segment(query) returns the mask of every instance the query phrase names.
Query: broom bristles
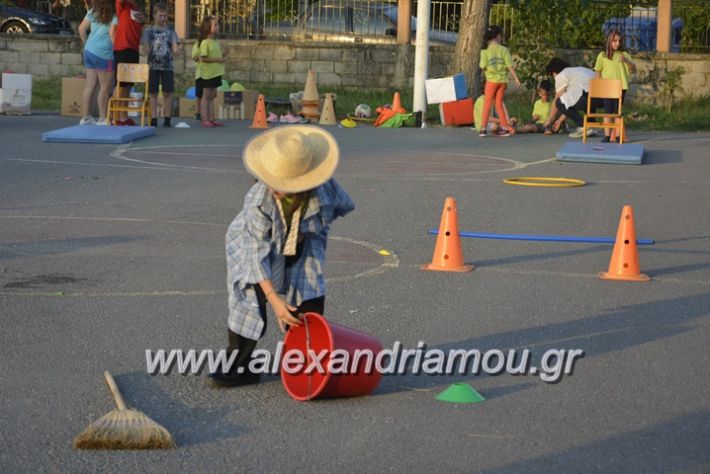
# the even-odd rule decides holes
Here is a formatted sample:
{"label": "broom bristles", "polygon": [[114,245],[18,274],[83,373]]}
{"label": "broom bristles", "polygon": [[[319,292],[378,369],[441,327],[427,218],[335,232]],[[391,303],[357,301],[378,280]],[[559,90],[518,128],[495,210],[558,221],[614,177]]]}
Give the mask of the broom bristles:
{"label": "broom bristles", "polygon": [[78,449],[156,449],[175,448],[176,444],[167,430],[144,414],[136,410],[127,409],[125,410],[113,410],[89,425],[86,430],[74,439],[74,447]]}

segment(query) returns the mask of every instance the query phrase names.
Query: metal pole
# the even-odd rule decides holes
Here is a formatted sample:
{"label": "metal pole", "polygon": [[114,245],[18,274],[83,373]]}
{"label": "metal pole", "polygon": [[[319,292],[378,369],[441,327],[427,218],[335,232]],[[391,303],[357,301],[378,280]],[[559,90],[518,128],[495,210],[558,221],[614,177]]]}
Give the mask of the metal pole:
{"label": "metal pole", "polygon": [[425,81],[428,76],[429,25],[430,5],[430,0],[418,0],[417,5],[416,38],[415,60],[413,106],[413,112],[422,112],[422,128],[426,128],[426,104]]}

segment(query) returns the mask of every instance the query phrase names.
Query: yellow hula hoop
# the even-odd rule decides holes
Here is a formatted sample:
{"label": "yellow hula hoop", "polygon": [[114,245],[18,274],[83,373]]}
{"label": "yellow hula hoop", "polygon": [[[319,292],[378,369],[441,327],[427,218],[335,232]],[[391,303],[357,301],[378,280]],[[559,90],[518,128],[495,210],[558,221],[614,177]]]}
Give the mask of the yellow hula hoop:
{"label": "yellow hula hoop", "polygon": [[560,188],[586,186],[586,182],[582,180],[570,178],[556,177],[517,177],[515,178],[510,178],[503,180],[504,183],[512,185],[538,187],[553,187]]}

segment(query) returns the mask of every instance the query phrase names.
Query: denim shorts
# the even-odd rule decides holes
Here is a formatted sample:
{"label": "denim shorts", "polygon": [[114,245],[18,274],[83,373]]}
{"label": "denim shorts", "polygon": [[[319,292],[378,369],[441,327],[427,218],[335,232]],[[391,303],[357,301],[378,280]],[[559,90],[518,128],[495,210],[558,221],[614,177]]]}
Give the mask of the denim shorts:
{"label": "denim shorts", "polygon": [[90,52],[91,51],[84,50],[84,64],[87,69],[94,69],[100,72],[110,72],[114,70],[114,62],[111,58],[111,60],[104,59]]}

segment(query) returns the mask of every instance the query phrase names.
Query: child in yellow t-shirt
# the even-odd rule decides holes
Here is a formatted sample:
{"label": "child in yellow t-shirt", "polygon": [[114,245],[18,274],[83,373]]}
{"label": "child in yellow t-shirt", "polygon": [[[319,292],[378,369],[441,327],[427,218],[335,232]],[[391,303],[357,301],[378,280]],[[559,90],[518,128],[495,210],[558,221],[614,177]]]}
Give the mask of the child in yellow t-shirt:
{"label": "child in yellow t-shirt", "polygon": [[225,73],[224,63],[225,59],[223,55],[219,43],[213,38],[219,31],[219,24],[217,18],[213,16],[208,16],[202,21],[198,43],[200,51],[200,71],[203,87],[203,97],[201,103],[201,113],[202,119],[201,126],[209,128],[223,126],[223,124],[215,121],[214,106],[214,101],[217,89],[222,83],[222,77]]}
{"label": "child in yellow t-shirt", "polygon": [[521,127],[516,130],[519,133],[541,133],[545,132],[544,123],[548,119],[552,104],[551,100],[554,96],[553,89],[551,82],[547,80],[542,80],[538,86],[537,91],[538,99],[534,104],[532,114],[532,120],[526,123]]}
{"label": "child in yellow t-shirt", "polygon": [[[594,68],[597,78],[608,79],[620,79],[622,82],[622,105],[629,86],[629,82],[630,72],[634,72],[636,68],[635,64],[631,61],[631,57],[623,48],[623,38],[621,33],[617,30],[611,30],[607,36],[606,49],[597,56],[596,62]],[[605,113],[613,114],[617,113],[618,103],[618,99],[604,99],[604,109]],[[604,129],[605,136],[601,142],[610,142],[611,128]],[[604,122],[608,123],[611,119],[604,118]]]}
{"label": "child in yellow t-shirt", "polygon": [[479,128],[479,136],[484,137],[488,135],[485,126],[488,122],[490,110],[494,102],[500,118],[500,129],[497,136],[507,136],[515,133],[514,126],[509,123],[503,100],[508,80],[508,73],[512,76],[517,87],[521,86],[513,65],[509,50],[500,44],[502,37],[502,29],[496,25],[491,25],[486,31],[483,39],[486,44],[481,52],[479,67],[484,70],[486,82],[485,89],[485,98],[481,123],[484,128]]}

